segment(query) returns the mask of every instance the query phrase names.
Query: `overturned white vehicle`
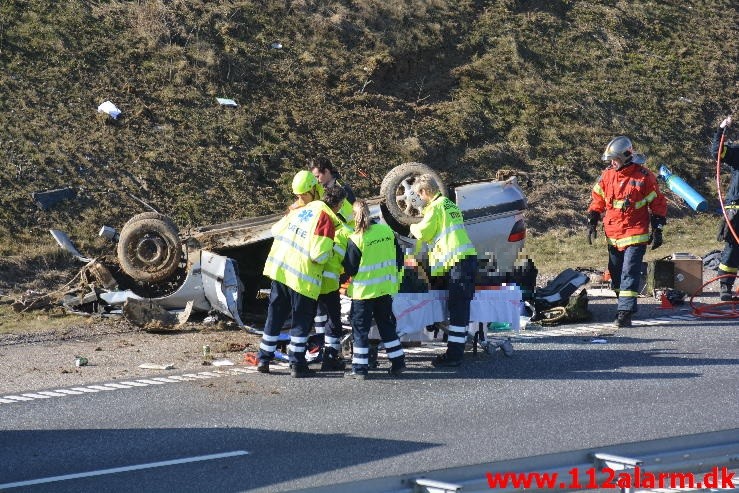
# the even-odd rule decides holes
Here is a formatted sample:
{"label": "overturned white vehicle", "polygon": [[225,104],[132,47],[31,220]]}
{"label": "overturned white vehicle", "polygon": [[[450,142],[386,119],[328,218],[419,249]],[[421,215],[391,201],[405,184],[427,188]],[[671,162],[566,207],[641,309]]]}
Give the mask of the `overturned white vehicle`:
{"label": "overturned white vehicle", "polygon": [[[170,311],[186,311],[184,319],[193,311],[217,312],[232,319],[240,326],[264,320],[267,300],[259,294],[270,287],[269,280],[261,274],[272,242],[271,227],[282,215],[269,215],[195,228],[182,233],[167,216],[154,212],[145,212],[132,217],[117,234],[112,228],[103,227],[100,234],[117,242],[117,261],[85,258],[76,250],[64,233],[52,229],[53,235],[61,246],[86,263],[86,270],[96,286],[92,292],[66,297],[65,306],[74,311],[116,312],[128,300],[142,300]],[[512,271],[526,234],[524,215],[527,205],[526,199],[514,176],[504,181],[490,180],[446,185],[432,169],[420,163],[405,163],[396,167],[387,174],[381,185],[380,196],[369,201],[371,214],[392,227],[403,244],[411,247],[415,241],[408,236],[409,225],[420,220],[420,200],[411,188],[416,177],[426,173],[432,174],[440,184],[443,192],[457,203],[463,212],[467,230],[481,258],[493,261],[495,271],[502,274]]]}

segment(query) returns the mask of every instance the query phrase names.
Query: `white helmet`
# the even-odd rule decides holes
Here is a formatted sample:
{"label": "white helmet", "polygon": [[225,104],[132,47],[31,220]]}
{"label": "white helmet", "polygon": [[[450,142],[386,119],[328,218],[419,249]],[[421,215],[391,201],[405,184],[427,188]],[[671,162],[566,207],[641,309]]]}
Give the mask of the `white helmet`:
{"label": "white helmet", "polygon": [[638,164],[644,164],[647,158],[643,155],[634,153],[633,149],[633,145],[630,139],[625,136],[617,136],[609,142],[602,156],[602,161],[609,161],[616,160],[621,164],[617,167],[619,169],[631,163]]}

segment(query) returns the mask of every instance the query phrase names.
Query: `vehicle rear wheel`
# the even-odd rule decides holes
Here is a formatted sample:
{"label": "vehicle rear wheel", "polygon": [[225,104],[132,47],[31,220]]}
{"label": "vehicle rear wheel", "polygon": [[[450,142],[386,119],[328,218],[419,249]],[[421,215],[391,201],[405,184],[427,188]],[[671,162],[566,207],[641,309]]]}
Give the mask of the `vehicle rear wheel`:
{"label": "vehicle rear wheel", "polygon": [[413,190],[412,185],[420,175],[429,174],[435,179],[439,186],[442,194],[447,195],[448,191],[439,174],[425,164],[415,162],[399,164],[387,174],[383,180],[380,188],[381,196],[387,210],[396,222],[405,226],[420,222],[422,215],[421,211],[423,207],[420,198]]}
{"label": "vehicle rear wheel", "polygon": [[177,272],[179,264],[182,258],[182,245],[177,227],[166,215],[150,212],[146,212],[137,215],[130,219],[121,230],[117,249],[118,257],[122,270],[128,275],[137,281],[158,283],[167,280]]}

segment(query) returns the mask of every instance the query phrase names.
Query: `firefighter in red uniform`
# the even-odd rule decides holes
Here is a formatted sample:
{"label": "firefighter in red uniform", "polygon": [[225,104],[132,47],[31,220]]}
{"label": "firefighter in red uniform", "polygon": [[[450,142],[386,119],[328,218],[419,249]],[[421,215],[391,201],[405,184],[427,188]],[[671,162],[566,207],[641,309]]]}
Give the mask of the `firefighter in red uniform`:
{"label": "firefighter in red uniform", "polygon": [[610,166],[605,169],[592,190],[592,198],[588,211],[589,233],[588,237],[590,244],[595,236],[597,225],[603,214],[603,226],[608,245],[609,259],[608,268],[612,281],[612,286],[618,297],[616,327],[631,327],[631,315],[636,311],[642,264],[647,244],[651,243],[654,250],[663,244],[662,230],[666,223],[667,201],[660,191],[655,174],[642,165],[646,160],[645,156],[634,153],[631,140],[624,136],[617,136],[607,145],[601,160],[610,162]]}

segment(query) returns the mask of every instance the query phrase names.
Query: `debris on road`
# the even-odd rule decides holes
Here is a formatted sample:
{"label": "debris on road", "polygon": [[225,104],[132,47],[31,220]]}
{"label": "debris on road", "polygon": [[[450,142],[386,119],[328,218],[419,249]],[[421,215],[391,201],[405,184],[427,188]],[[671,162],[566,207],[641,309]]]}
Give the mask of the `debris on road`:
{"label": "debris on road", "polygon": [[215,366],[234,366],[234,363],[228,359],[220,359],[212,361],[212,365]]}
{"label": "debris on road", "polygon": [[175,368],[174,364],[161,364],[145,363],[138,366],[140,367],[138,368],[147,369],[168,370],[173,369]]}

